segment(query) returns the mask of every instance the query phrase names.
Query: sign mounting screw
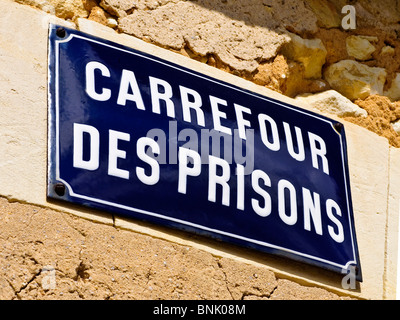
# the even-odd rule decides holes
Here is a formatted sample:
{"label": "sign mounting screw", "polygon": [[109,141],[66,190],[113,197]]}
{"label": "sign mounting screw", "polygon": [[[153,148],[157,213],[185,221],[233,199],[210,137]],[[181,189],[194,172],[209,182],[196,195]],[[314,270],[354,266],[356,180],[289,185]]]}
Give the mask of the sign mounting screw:
{"label": "sign mounting screw", "polygon": [[65,195],[65,191],[66,189],[64,184],[62,183],[58,183],[54,186],[54,190],[57,195],[60,196],[60,197]]}
{"label": "sign mounting screw", "polygon": [[342,130],[343,126],[343,124],[338,122],[334,124],[334,127],[336,131],[340,134]]}
{"label": "sign mounting screw", "polygon": [[60,27],[58,29],[57,27],[56,34],[59,38],[65,38],[66,34],[66,30],[64,28]]}

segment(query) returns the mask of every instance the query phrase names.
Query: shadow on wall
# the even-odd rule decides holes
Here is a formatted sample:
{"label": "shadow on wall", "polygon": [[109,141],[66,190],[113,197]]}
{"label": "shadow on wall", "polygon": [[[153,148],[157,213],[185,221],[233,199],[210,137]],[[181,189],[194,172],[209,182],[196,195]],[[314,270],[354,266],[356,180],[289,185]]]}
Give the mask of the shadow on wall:
{"label": "shadow on wall", "polygon": [[[209,0],[187,1],[171,0],[157,7],[147,8],[153,13],[144,15],[139,8],[132,10],[130,15],[120,19],[119,30],[165,47],[174,49],[185,55],[242,77],[290,97],[306,94],[311,95],[305,102],[323,111],[335,114],[387,138],[392,146],[400,147],[400,2],[393,0],[376,1],[368,0],[351,1],[315,0],[242,0],[238,1],[228,0],[213,1]],[[323,97],[312,97],[319,92],[325,92]]]}
{"label": "shadow on wall", "polygon": [[[357,12],[358,24],[359,27],[378,27],[394,25],[400,22],[400,3],[395,0],[385,0],[381,1],[367,0],[254,0],[219,0],[215,1],[209,0],[188,0],[191,2],[212,11],[217,11],[233,19],[242,21],[250,25],[257,25],[261,27],[273,29],[280,27],[303,36],[317,32],[319,27],[326,28],[336,28],[341,27],[341,22],[348,11],[344,12],[343,7],[350,5],[354,7]],[[182,2],[173,0],[165,2]]]}
{"label": "shadow on wall", "polygon": [[[297,1],[293,0],[243,0],[239,1],[227,0],[213,1],[209,0],[187,1],[176,0],[162,1],[141,1],[134,7],[121,5],[121,1],[113,0],[103,0],[100,4],[105,10],[118,16],[119,20],[118,30],[169,49],[175,50],[208,64],[238,75],[292,97],[305,92],[311,93],[328,90],[327,83],[322,75],[323,69],[328,65],[344,59],[358,60],[347,53],[346,37],[353,33],[370,36],[376,36],[376,27],[380,33],[376,44],[364,43],[375,39],[361,39],[359,50],[374,50],[361,59],[371,67],[379,67],[388,68],[388,86],[394,77],[394,73],[399,68],[399,63],[376,61],[382,48],[386,46],[385,54],[390,54],[396,49],[394,43],[400,28],[397,23],[400,19],[400,8],[395,0],[389,0],[377,3],[366,0],[355,2],[353,7],[357,14],[357,30],[343,30],[341,21],[348,16],[341,11],[350,1],[310,0]],[[294,43],[295,48],[286,48],[289,43]]]}
{"label": "shadow on wall", "polygon": [[[125,0],[15,0],[50,12],[62,18],[75,20],[82,17],[104,24],[118,31],[182,54],[293,98],[306,93],[312,99],[305,102],[321,111],[335,114],[387,138],[392,146],[400,148],[400,2],[393,0],[374,1],[370,0],[347,1],[343,0],[143,0],[134,1]],[[321,92],[328,93],[324,96],[312,97]],[[342,10],[349,5],[354,11]],[[340,93],[341,97],[332,91]]]}

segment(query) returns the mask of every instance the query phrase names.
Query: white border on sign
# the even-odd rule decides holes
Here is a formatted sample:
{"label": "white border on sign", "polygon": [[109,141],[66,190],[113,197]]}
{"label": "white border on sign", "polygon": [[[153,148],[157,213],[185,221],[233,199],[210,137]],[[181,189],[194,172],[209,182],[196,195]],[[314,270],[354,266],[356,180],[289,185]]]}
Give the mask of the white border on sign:
{"label": "white border on sign", "polygon": [[[297,251],[265,242],[216,229],[156,213],[124,205],[75,193],[70,185],[60,177],[59,163],[60,159],[59,148],[59,44],[69,42],[75,37],[130,54],[138,56],[152,61],[156,63],[164,65],[206,80],[255,97],[278,105],[283,107],[321,120],[330,124],[333,130],[337,133],[332,124],[332,122],[320,117],[316,114],[311,114],[307,112],[300,110],[291,107],[252,93],[219,81],[215,79],[208,78],[162,61],[143,55],[138,52],[134,52],[79,35],[74,34],[70,34],[65,40],[55,40],[55,92],[56,126],[55,130],[56,134],[56,180],[63,182],[68,187],[70,195],[78,198],[95,202],[108,206],[119,208],[125,210],[139,213],[197,228],[206,231],[253,243],[262,246],[280,250],[292,254],[314,260],[336,267],[347,269],[349,265],[357,263],[355,259],[355,253],[353,229],[350,214],[350,207],[347,180],[348,179],[344,179],[346,196],[347,208],[350,231],[353,257],[353,260],[349,261],[344,265]],[[343,176],[347,178],[344,160],[344,150],[342,136],[338,134],[340,138],[342,160]],[[49,95],[49,105],[51,105],[51,95]],[[51,54],[49,49],[49,59]],[[49,79],[51,77],[49,69]],[[49,151],[49,160],[51,156]]]}

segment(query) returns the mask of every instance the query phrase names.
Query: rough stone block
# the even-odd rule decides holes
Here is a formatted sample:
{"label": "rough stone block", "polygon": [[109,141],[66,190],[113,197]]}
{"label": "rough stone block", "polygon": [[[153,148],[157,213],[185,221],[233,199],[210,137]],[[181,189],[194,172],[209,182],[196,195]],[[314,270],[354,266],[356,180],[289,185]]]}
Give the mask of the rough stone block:
{"label": "rough stone block", "polygon": [[333,114],[344,117],[344,116],[367,117],[367,112],[336,91],[334,90],[328,90],[320,93],[300,95],[295,98],[297,100],[310,105],[323,112],[327,112]]}
{"label": "rough stone block", "polygon": [[324,73],[324,78],[329,82],[330,86],[352,101],[356,99],[364,99],[368,96],[374,94],[383,94],[383,89],[386,79],[386,73],[385,69],[376,67],[370,67],[356,61],[350,60],[342,60],[329,66]]}

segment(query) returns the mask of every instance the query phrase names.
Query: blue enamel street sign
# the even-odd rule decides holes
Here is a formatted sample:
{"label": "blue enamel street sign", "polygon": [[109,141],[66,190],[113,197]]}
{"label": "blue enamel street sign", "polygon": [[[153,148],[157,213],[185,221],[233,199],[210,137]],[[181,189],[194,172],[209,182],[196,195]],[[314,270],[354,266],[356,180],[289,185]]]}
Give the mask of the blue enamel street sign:
{"label": "blue enamel street sign", "polygon": [[341,123],[322,116],[227,83],[148,54],[88,35],[78,31],[51,25],[49,35],[49,136],[48,197],[107,211],[119,215],[192,232],[260,251],[279,255],[341,273],[352,268],[357,271],[356,278],[362,281],[352,209],[344,127]]}

